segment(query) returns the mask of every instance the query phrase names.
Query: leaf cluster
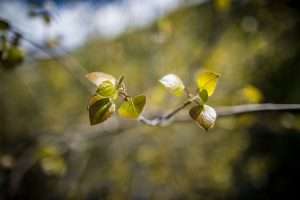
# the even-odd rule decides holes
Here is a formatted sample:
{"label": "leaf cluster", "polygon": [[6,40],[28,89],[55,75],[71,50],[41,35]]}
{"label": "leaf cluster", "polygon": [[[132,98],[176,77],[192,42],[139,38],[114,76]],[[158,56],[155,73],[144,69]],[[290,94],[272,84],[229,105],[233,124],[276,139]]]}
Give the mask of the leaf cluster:
{"label": "leaf cluster", "polygon": [[185,86],[182,81],[178,76],[174,74],[170,74],[166,75],[160,79],[160,83],[172,93],[176,96],[182,96],[186,92],[190,102],[196,104],[190,109],[189,113],[192,119],[196,121],[198,125],[207,130],[213,127],[215,123],[217,115],[215,110],[210,106],[209,107],[206,103],[211,95],[212,96],[216,88],[218,80],[220,76],[219,74],[211,72],[200,72],[196,78],[197,89],[195,94],[189,92],[189,91]]}
{"label": "leaf cluster", "polygon": [[[103,122],[112,116],[116,111],[116,100],[121,98],[122,102],[118,107],[117,113],[122,117],[129,119],[138,119],[143,111],[146,101],[146,97],[143,95],[132,96],[128,95],[124,81],[124,77],[122,76],[118,79],[108,74],[100,72],[93,72],[86,75],[86,78],[96,85],[96,92],[90,97],[88,105],[90,124],[93,125]],[[219,79],[220,75],[212,72],[203,72],[198,74],[196,79],[197,89],[195,94],[190,93],[180,78],[174,74],[167,74],[158,81],[169,91],[176,96],[182,96],[186,92],[188,99],[188,104],[196,104],[190,109],[189,113],[192,119],[196,121],[200,126],[206,130],[214,126],[216,119],[216,111],[211,107],[206,104],[209,98],[214,92],[216,88],[218,79]]]}
{"label": "leaf cluster", "polygon": [[142,112],[146,103],[146,97],[143,95],[131,96],[127,94],[126,87],[124,83],[124,77],[122,76],[117,80],[116,78],[108,74],[100,72],[93,72],[86,75],[87,79],[91,81],[97,87],[95,94],[90,97],[88,105],[90,124],[95,125],[105,121],[113,115],[116,111],[116,101],[119,97],[122,101],[122,102],[118,107],[117,111],[120,116],[127,119],[137,119]]}
{"label": "leaf cluster", "polygon": [[20,47],[21,35],[17,33],[13,32],[13,36],[8,38],[9,34],[8,34],[11,29],[11,26],[9,22],[3,19],[0,19],[0,66],[4,69],[12,69],[21,64],[24,60],[25,55],[24,50]]}

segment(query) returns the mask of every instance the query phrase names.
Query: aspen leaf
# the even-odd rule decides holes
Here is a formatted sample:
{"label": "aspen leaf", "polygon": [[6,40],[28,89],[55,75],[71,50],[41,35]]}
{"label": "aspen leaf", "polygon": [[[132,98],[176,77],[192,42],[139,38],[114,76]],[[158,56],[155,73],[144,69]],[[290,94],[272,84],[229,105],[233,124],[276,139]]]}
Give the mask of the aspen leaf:
{"label": "aspen leaf", "polygon": [[203,109],[203,105],[198,105],[193,107],[192,107],[189,112],[190,115],[192,119],[197,120],[197,119],[199,115],[202,111]]}
{"label": "aspen leaf", "polygon": [[108,81],[104,81],[99,85],[97,90],[96,93],[103,97],[109,97],[115,99],[117,96],[117,90],[115,86],[112,82],[107,80]]}
{"label": "aspen leaf", "polygon": [[139,117],[139,116],[142,112],[146,102],[146,97],[143,95],[139,95],[141,96],[136,96],[128,99],[128,100],[123,102],[118,110],[119,115],[122,117],[130,119],[135,119]]}
{"label": "aspen leaf", "polygon": [[110,81],[114,86],[116,83],[116,79],[112,75],[100,72],[92,72],[87,74],[86,73],[86,78],[90,81],[97,86],[101,85],[104,81]]}
{"label": "aspen leaf", "polygon": [[88,105],[88,110],[90,106],[91,106],[96,102],[104,98],[100,96],[101,95],[96,94],[94,95],[89,98]]}
{"label": "aspen leaf", "polygon": [[200,91],[205,90],[207,91],[208,96],[211,96],[214,92],[216,88],[218,79],[219,79],[220,75],[212,72],[201,72],[197,77],[197,84]]}
{"label": "aspen leaf", "polygon": [[173,74],[167,74],[158,81],[165,87],[173,94],[176,96],[180,96],[184,93],[184,89],[185,87],[182,81],[177,75]]}
{"label": "aspen leaf", "polygon": [[[100,123],[104,121],[110,117],[115,111],[115,104],[111,102],[110,98],[104,98],[97,100],[98,96],[94,96],[94,99],[89,101],[93,103],[89,106],[89,112],[90,124],[93,125]],[[92,102],[93,101],[95,102]]]}
{"label": "aspen leaf", "polygon": [[204,106],[198,105],[190,109],[189,113],[192,119],[194,119],[197,123],[199,125],[206,130],[206,131],[214,126],[217,116],[215,109],[207,105],[202,105]]}

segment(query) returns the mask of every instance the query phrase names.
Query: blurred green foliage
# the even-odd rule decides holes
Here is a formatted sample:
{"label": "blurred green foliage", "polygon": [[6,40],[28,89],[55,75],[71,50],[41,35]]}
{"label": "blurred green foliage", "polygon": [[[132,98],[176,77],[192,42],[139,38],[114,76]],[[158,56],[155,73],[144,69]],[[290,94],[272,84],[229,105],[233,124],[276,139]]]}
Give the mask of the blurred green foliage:
{"label": "blurred green foliage", "polygon": [[[222,74],[218,87],[209,104],[215,106],[257,102],[300,103],[299,66],[299,13],[292,1],[247,1],[243,3],[220,0],[180,9],[166,17],[160,19],[148,28],[129,31],[117,39],[110,41],[93,38],[86,45],[69,55],[59,58],[27,62],[14,70],[0,72],[0,199],[174,199],[267,199],[286,198],[290,195],[297,194],[297,185],[300,177],[299,168],[300,116],[285,113],[276,115],[268,113],[264,114],[222,118],[218,120],[214,129],[206,133],[192,123],[176,124],[163,128],[154,128],[115,118],[96,127],[89,127],[86,105],[90,94],[77,78],[85,75],[72,73],[59,63],[74,66],[74,58],[88,71],[102,71],[116,76],[123,74],[131,94],[145,93],[148,99],[144,114],[164,113],[180,103],[183,98],[175,98],[163,90],[157,80],[164,75],[170,73],[178,74],[185,82],[187,87],[194,85],[195,76],[199,70],[217,71]],[[121,123],[126,125],[118,128]]]}

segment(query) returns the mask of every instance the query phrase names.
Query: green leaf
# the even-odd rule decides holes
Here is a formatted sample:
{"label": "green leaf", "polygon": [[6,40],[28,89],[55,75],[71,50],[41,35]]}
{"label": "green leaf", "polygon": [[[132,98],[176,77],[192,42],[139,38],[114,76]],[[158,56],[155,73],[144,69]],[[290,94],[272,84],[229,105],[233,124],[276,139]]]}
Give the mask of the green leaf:
{"label": "green leaf", "polygon": [[10,62],[14,63],[19,64],[22,62],[23,62],[24,58],[24,52],[21,48],[17,47],[10,47],[7,51],[7,55],[6,59]]}
{"label": "green leaf", "polygon": [[90,124],[93,125],[100,123],[104,121],[110,117],[115,111],[115,104],[111,102],[110,98],[105,98],[99,99],[99,96],[96,95],[92,97],[94,99],[90,100],[90,103],[92,103],[89,107],[89,112]]}
{"label": "green leaf", "polygon": [[207,102],[208,98],[208,93],[206,89],[204,89],[200,91],[199,94],[203,103]]}
{"label": "green leaf", "polygon": [[9,22],[3,19],[0,19],[0,31],[6,31],[10,29],[10,25]]}
{"label": "green leaf", "polygon": [[24,61],[25,55],[24,51],[21,48],[13,46],[11,47],[10,47],[6,50],[2,52],[1,53],[1,61],[0,59],[2,66],[6,69],[11,69],[19,65]]}
{"label": "green leaf", "polygon": [[117,90],[115,86],[112,82],[107,80],[107,81],[102,82],[98,87],[98,88],[96,92],[98,94],[103,97],[109,97],[115,99],[117,98]]}
{"label": "green leaf", "polygon": [[200,73],[197,77],[197,84],[200,91],[205,90],[207,91],[208,96],[211,96],[214,92],[216,88],[217,82],[220,76],[221,75],[211,72],[202,72],[204,73]]}
{"label": "green leaf", "polygon": [[96,94],[94,95],[89,98],[88,105],[88,109],[96,102],[104,98],[100,96],[101,95]]}
{"label": "green leaf", "polygon": [[92,72],[88,74],[86,74],[86,78],[90,81],[97,86],[101,85],[104,81],[109,81],[115,85],[116,83],[116,79],[112,75],[100,72]]}
{"label": "green leaf", "polygon": [[196,121],[198,125],[206,130],[206,131],[214,126],[217,116],[215,109],[207,105],[198,105],[193,107],[192,107],[189,112],[190,115],[192,119]]}
{"label": "green leaf", "polygon": [[146,102],[146,97],[142,95],[138,96],[132,98],[127,99],[129,100],[123,102],[118,110],[119,115],[122,117],[131,119],[135,119],[139,117],[139,116],[142,112]]}
{"label": "green leaf", "polygon": [[177,75],[173,74],[167,74],[158,81],[165,87],[173,94],[176,96],[180,96],[184,93],[184,89],[185,87],[182,81]]}

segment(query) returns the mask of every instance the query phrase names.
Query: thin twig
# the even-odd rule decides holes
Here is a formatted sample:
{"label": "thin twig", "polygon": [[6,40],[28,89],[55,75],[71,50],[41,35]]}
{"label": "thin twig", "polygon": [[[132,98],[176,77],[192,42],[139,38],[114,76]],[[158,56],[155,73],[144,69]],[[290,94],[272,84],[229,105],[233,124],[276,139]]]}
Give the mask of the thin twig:
{"label": "thin twig", "polygon": [[169,113],[163,116],[160,116],[153,119],[147,119],[146,117],[142,116],[139,117],[139,121],[147,125],[154,126],[164,126],[170,122],[173,117],[174,116],[179,112],[189,105],[193,102],[193,99],[189,99],[181,105],[179,106]]}
{"label": "thin twig", "polygon": [[[219,118],[222,117],[226,117],[230,116],[246,114],[264,112],[285,112],[300,113],[300,104],[278,104],[266,103],[264,104],[249,104],[233,106],[224,107],[220,107],[216,108],[216,111]],[[177,113],[182,110],[186,107],[191,104],[191,101],[186,101],[184,104],[178,107],[168,114],[164,116],[159,116],[152,119],[148,119],[142,115],[139,119],[140,122],[147,125],[152,126],[164,126],[169,124],[172,122],[186,122],[191,121],[190,117],[186,115],[181,117],[175,118],[174,118]]]}
{"label": "thin twig", "polygon": [[178,107],[168,114],[163,117],[165,118],[163,119],[168,120],[178,113],[180,111],[192,103],[192,100],[189,100],[187,101],[182,105]]}

